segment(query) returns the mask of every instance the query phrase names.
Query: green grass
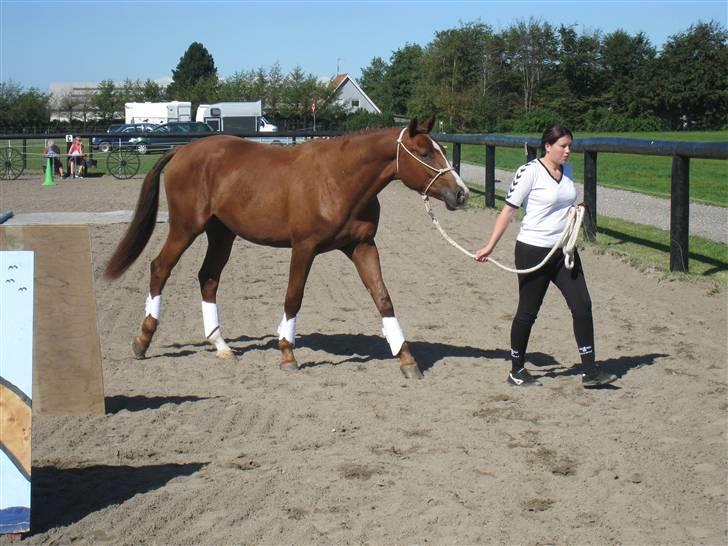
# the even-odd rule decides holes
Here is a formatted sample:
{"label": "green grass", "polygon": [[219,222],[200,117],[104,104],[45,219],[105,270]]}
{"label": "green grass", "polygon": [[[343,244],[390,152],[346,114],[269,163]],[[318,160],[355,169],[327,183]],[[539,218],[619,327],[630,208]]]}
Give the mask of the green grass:
{"label": "green grass", "polygon": [[[598,157],[598,185],[669,198],[671,189],[671,178],[672,158],[663,156],[649,156],[632,154],[600,153]],[[690,159],[690,197],[692,201],[726,207],[728,203],[728,161],[724,160]],[[728,141],[728,130],[707,132],[635,133],[585,133],[576,135],[576,138],[611,137],[636,138],[654,140],[719,141],[723,142]],[[497,169],[514,170],[527,161],[523,149],[497,147],[495,155]],[[484,166],[485,158],[485,147],[477,145],[462,145],[461,161]],[[577,181],[583,178],[583,154],[574,153],[570,159]],[[539,136],[518,134],[513,136]]]}
{"label": "green grass", "polygon": [[[658,228],[602,216],[597,216],[597,238],[593,241],[579,240],[583,243],[604,252],[608,252],[627,260],[637,267],[655,270],[663,273],[671,279],[703,279],[712,283],[710,291],[719,291],[728,287],[728,246],[696,236],[689,236],[688,273],[678,273],[670,272],[670,247],[669,232]],[[482,189],[471,187],[472,192],[469,207],[485,207],[485,201]],[[497,190],[496,195],[496,206],[499,210],[503,205],[504,192]],[[519,210],[519,219],[524,214]]]}

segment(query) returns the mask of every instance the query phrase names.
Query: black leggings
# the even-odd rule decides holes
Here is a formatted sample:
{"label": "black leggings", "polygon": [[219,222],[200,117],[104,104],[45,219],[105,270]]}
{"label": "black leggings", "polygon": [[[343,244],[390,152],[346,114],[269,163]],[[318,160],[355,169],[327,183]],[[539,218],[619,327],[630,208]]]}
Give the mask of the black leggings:
{"label": "black leggings", "polygon": [[[579,255],[575,252],[574,267],[570,270],[565,267],[563,253],[559,248],[544,266],[532,273],[518,275],[519,289],[519,304],[511,327],[511,351],[512,365],[514,372],[523,368],[525,355],[532,327],[536,319],[550,282],[554,283],[562,293],[572,314],[574,332],[582,363],[587,368],[594,367],[594,339],[591,301],[586,284]],[[515,248],[515,264],[518,269],[526,269],[537,265],[549,253],[550,248],[535,247],[517,240]]]}

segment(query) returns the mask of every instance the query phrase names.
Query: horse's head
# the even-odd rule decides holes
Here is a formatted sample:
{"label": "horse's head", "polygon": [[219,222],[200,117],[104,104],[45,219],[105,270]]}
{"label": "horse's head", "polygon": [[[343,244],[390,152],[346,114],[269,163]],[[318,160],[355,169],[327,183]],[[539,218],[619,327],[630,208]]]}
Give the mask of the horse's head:
{"label": "horse's head", "polygon": [[444,201],[448,209],[452,210],[464,207],[469,199],[469,190],[447,159],[441,147],[429,134],[434,123],[434,113],[422,126],[415,117],[411,120],[409,126],[401,131],[397,143],[397,168],[398,176],[406,186],[427,196],[431,196]]}

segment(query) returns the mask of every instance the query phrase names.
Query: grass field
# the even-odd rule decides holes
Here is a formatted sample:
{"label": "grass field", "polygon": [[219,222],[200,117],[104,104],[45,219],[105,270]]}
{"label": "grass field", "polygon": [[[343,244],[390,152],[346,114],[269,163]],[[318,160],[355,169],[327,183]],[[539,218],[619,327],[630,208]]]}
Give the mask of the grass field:
{"label": "grass field", "polygon": [[[598,153],[598,185],[670,198],[672,158],[663,156],[649,156],[632,154]],[[722,160],[690,159],[690,199],[697,202],[728,207],[728,161]],[[728,141],[728,131],[709,132],[627,133],[579,133],[576,138],[616,137],[655,140],[678,140],[704,142],[718,141],[723,142]],[[526,158],[523,149],[497,147],[495,156],[497,169],[514,170],[525,162]],[[485,147],[477,145],[462,145],[461,160],[468,163],[484,165],[485,159]],[[577,181],[583,178],[583,154],[574,153],[570,159]],[[541,137],[534,134],[516,134],[510,136]]]}

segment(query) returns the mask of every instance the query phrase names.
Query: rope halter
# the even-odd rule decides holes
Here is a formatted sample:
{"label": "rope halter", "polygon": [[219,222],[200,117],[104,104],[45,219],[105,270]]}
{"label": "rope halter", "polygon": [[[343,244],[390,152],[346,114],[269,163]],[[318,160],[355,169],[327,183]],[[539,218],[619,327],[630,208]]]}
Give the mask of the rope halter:
{"label": "rope halter", "polygon": [[442,151],[438,149],[448,167],[442,169],[438,169],[421,160],[404,145],[402,140],[405,132],[409,128],[405,127],[401,131],[397,140],[396,164],[397,172],[399,174],[399,154],[400,146],[408,154],[418,162],[435,173],[435,176],[430,180],[422,194],[422,199],[427,200],[427,193],[435,181],[442,175],[450,171],[455,171],[454,167],[449,162]]}

